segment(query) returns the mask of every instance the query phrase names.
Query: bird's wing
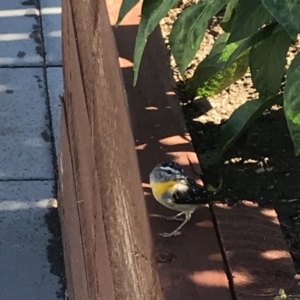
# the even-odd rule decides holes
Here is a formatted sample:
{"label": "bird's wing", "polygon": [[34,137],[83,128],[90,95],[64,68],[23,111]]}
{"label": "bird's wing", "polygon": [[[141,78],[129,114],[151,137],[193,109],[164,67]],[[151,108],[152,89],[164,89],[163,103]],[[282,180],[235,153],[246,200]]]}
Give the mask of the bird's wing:
{"label": "bird's wing", "polygon": [[201,186],[196,183],[193,179],[189,178],[187,178],[185,184],[186,184],[190,187],[189,188],[185,190],[183,189],[175,190],[172,196],[173,198],[174,203],[179,204],[190,204],[192,205],[203,204],[224,203],[224,199],[219,195],[217,195],[206,190]]}

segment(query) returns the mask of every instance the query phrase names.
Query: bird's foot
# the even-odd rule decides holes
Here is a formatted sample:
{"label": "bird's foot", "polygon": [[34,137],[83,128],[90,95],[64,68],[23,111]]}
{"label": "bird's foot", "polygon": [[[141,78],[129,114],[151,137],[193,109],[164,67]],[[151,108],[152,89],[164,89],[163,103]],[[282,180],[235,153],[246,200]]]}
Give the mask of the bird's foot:
{"label": "bird's foot", "polygon": [[178,231],[174,231],[170,233],[160,233],[159,235],[162,237],[166,238],[178,236],[182,234],[182,232]]}
{"label": "bird's foot", "polygon": [[175,216],[170,217],[168,216],[163,217],[166,219],[164,220],[171,221],[180,221],[181,222],[185,220],[185,218],[182,218]]}

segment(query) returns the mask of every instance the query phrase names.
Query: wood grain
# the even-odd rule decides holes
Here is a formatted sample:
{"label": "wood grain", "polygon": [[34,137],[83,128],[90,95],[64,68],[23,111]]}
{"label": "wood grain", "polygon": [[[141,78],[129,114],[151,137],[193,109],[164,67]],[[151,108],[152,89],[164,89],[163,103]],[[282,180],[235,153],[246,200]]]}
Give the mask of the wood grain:
{"label": "wood grain", "polygon": [[281,287],[288,294],[295,292],[299,295],[300,289],[294,277],[296,273],[286,242],[283,236],[277,216],[274,210],[270,208],[261,208],[256,204],[249,201],[241,201],[238,205],[232,208],[222,205],[217,205],[214,209],[224,249],[232,275],[236,296],[238,300],[264,299],[273,300]]}
{"label": "wood grain", "polygon": [[[68,289],[72,299],[110,299],[146,299],[162,299],[144,202],[136,156],[129,120],[121,74],[119,69],[112,29],[109,23],[105,2],[93,0],[88,2],[63,0],[63,47],[65,102],[65,119],[69,148],[67,153],[66,133],[64,137],[61,159],[68,161],[60,163],[60,201],[65,257],[67,268]],[[73,174],[72,182],[68,182],[65,174]],[[78,258],[80,264],[74,264]],[[67,227],[74,224],[73,229]],[[76,251],[71,250],[76,246]],[[68,210],[69,205],[72,209]]]}

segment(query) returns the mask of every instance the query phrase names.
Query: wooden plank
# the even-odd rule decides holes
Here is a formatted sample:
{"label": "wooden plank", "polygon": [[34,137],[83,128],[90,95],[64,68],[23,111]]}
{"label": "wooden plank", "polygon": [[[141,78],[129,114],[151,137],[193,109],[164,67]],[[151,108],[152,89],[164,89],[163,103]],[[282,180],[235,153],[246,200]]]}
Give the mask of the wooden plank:
{"label": "wooden plank", "polygon": [[[70,166],[74,176],[76,197],[73,197],[71,188],[64,193],[60,200],[64,208],[64,215],[60,216],[67,219],[62,224],[63,229],[67,230],[76,229],[76,236],[72,236],[67,233],[64,237],[69,246],[66,250],[65,261],[73,268],[70,270],[66,270],[68,278],[74,277],[74,281],[68,282],[68,293],[73,296],[69,299],[78,299],[82,300],[91,299],[115,299],[115,296],[106,241],[100,197],[96,174],[93,144],[91,132],[85,101],[79,58],[78,58],[76,38],[74,30],[70,1],[66,0],[62,2],[63,8],[62,29],[63,27],[63,50],[64,72],[65,104],[68,133],[70,148],[70,154],[72,165],[67,165],[60,175],[60,183],[63,187],[68,179],[64,173],[70,173]],[[66,155],[61,157],[61,165],[70,158]],[[75,261],[81,259],[82,255],[84,264],[76,265]],[[68,207],[74,207],[76,204],[76,209],[69,211]],[[76,237],[80,240],[81,246],[78,251],[79,246]],[[61,142],[64,143],[65,136],[62,136]],[[77,250],[72,252],[73,248]],[[80,232],[77,231],[79,226]]]}
{"label": "wooden plank", "polygon": [[294,277],[296,273],[293,263],[280,227],[276,212],[270,208],[260,208],[258,205],[248,201],[243,201],[235,207],[231,208],[221,205],[214,207],[214,210],[227,259],[232,275],[236,296],[238,300],[247,300],[260,299],[273,300],[280,288],[285,290],[287,294],[300,294],[300,288]]}
{"label": "wooden plank", "polygon": [[132,134],[126,105],[126,101],[117,59],[117,53],[104,1],[95,0],[87,2],[64,0],[64,8],[70,18],[64,21],[64,49],[63,53],[64,65],[65,94],[72,156],[78,202],[79,221],[81,228],[87,285],[89,297],[84,299],[127,299],[162,299],[153,250],[140,181]]}
{"label": "wooden plank", "polygon": [[74,176],[73,172],[67,127],[64,108],[63,107],[61,116],[60,137],[60,151],[59,155],[60,159],[59,170],[58,199],[59,206],[58,206],[60,218],[65,263],[67,287],[69,299],[88,299],[88,293],[86,277],[86,273],[82,243],[79,218],[76,201],[77,199]]}
{"label": "wooden plank", "polygon": [[[115,31],[115,36],[118,47],[120,64],[122,68],[130,111],[132,124],[144,190],[146,197],[146,202],[151,225],[153,239],[155,243],[157,260],[159,264],[159,272],[165,300],[197,299],[214,300],[232,299],[217,239],[209,210],[205,207],[201,209],[194,215],[192,221],[183,229],[184,235],[178,238],[164,239],[158,236],[158,232],[171,231],[177,225],[163,220],[157,216],[173,213],[154,201],[148,185],[150,171],[157,163],[172,159],[182,164],[190,175],[195,175],[194,169],[200,171],[197,158],[192,147],[179,104],[174,92],[175,87],[169,67],[165,47],[158,29],[153,33],[148,42],[141,65],[138,83],[136,87],[132,88],[132,62],[134,45],[140,11],[139,4],[126,18],[122,24]],[[121,1],[107,0],[111,23],[114,24]]]}

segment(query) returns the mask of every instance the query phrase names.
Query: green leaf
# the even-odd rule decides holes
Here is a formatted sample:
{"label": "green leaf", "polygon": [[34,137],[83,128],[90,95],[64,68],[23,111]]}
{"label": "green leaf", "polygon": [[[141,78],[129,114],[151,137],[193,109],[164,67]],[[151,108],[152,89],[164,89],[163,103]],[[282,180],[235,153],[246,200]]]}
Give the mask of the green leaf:
{"label": "green leaf", "polygon": [[239,43],[232,43],[226,46],[227,33],[226,33],[219,36],[214,45],[210,53],[198,66],[192,78],[187,82],[186,89],[187,95],[191,100],[196,96],[208,97],[218,93],[242,76],[248,70],[248,52],[245,52],[233,62],[230,66],[225,69],[223,69],[228,59],[235,49],[238,47]]}
{"label": "green leaf", "polygon": [[233,23],[230,36],[228,42],[229,43],[243,39],[253,34],[264,24],[269,21],[273,18],[266,8],[262,5],[261,0],[240,0],[236,9],[236,14]]}
{"label": "green leaf", "polygon": [[292,39],[296,39],[297,34],[299,33],[300,27],[300,19],[299,15],[300,9],[300,0],[287,0],[283,1],[277,0],[262,0],[262,3],[275,18],[288,32]]}
{"label": "green leaf", "polygon": [[174,24],[170,35],[169,40],[171,51],[174,57],[181,75],[184,76],[184,72],[190,62],[198,50],[208,25],[209,20],[225,6],[228,0],[203,0],[189,7],[183,11]]}
{"label": "green leaf", "polygon": [[265,98],[250,100],[245,103],[236,109],[222,128],[221,133],[221,138],[217,149],[206,153],[200,157],[201,164],[205,166],[213,165],[219,162],[222,156],[229,148],[234,142],[254,120],[262,114],[264,110],[281,101],[283,96],[281,94],[267,99]]}
{"label": "green leaf", "polygon": [[224,48],[226,47],[227,43],[227,42],[229,35],[228,33],[224,33],[220,35],[219,36],[216,40],[209,54],[205,59],[209,59],[224,52]]}
{"label": "green leaf", "polygon": [[284,91],[284,105],[283,105],[288,127],[294,146],[294,152],[297,157],[300,153],[300,53],[298,52],[291,64],[287,72],[286,83]]}
{"label": "green leaf", "polygon": [[269,37],[272,34],[278,31],[279,26],[281,30],[281,25],[280,27],[277,23],[273,23],[268,25],[261,29],[250,37],[243,40],[239,41],[239,45],[229,58],[225,66],[225,68],[232,64],[235,59],[240,56],[243,52],[247,50],[253,46]]}
{"label": "green leaf", "polygon": [[[192,78],[187,81],[186,88],[187,96],[192,100],[196,94],[197,88],[203,85],[205,81],[206,81],[213,77],[218,71],[222,69],[228,57],[233,52],[236,47],[235,44],[233,45],[226,46],[226,41],[229,36],[228,33],[221,34],[215,42],[209,54],[197,67]],[[224,53],[222,57],[223,51]]]}
{"label": "green leaf", "polygon": [[238,0],[229,0],[228,4],[227,4],[223,19],[220,25],[225,32],[230,32],[232,25],[236,12],[236,7],[238,3]]}
{"label": "green leaf", "polygon": [[268,108],[275,104],[280,102],[283,96],[281,94],[273,97],[256,99],[248,101],[240,106],[233,112],[221,131],[221,138],[220,142],[219,147],[223,152],[227,150],[234,140],[239,137],[246,127],[251,123],[258,117]]}
{"label": "green leaf", "polygon": [[268,38],[253,47],[250,51],[250,67],[252,79],[255,87],[260,94],[264,97],[270,97],[276,94],[280,88],[282,78],[284,74],[284,69],[286,62],[286,56],[289,46],[291,42],[291,38],[283,27],[282,30],[273,34]]}
{"label": "green leaf", "polygon": [[140,1],[138,0],[123,0],[121,5],[119,13],[117,23],[116,21],[115,27],[117,27],[123,19],[128,12]]}
{"label": "green leaf", "polygon": [[134,81],[133,85],[135,86],[137,80],[139,67],[140,65],[141,59],[148,37],[152,32],[158,24],[159,22],[167,13],[179,0],[143,0],[141,19],[137,34],[134,52],[134,68],[133,66],[134,74]]}
{"label": "green leaf", "polygon": [[230,21],[230,20],[235,9],[238,3],[238,0],[229,0],[226,6],[226,8],[222,22],[222,23]]}
{"label": "green leaf", "polygon": [[212,49],[208,56],[198,65],[192,78],[187,81],[186,88],[187,96],[192,100],[196,94],[196,90],[201,86],[208,80],[214,76],[218,71],[222,69],[229,55],[233,52],[236,47],[235,45],[230,45],[226,46],[226,42],[229,34],[225,33],[218,37],[214,44]]}
{"label": "green leaf", "polygon": [[224,70],[219,71],[211,78],[205,82],[204,82],[202,86],[198,88],[196,92],[196,96],[206,97],[210,97],[219,93],[240,78],[245,74],[248,68],[249,64],[249,54],[246,50],[243,55],[239,56],[229,67]]}

